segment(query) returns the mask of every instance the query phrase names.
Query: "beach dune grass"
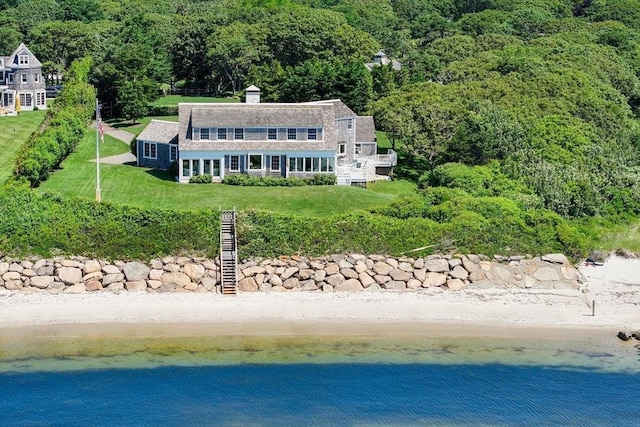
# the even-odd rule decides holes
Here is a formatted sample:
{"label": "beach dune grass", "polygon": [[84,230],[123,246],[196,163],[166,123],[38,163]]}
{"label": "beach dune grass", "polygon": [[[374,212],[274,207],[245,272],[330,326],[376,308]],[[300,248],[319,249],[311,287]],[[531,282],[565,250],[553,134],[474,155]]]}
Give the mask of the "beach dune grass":
{"label": "beach dune grass", "polygon": [[0,183],[4,183],[12,174],[15,159],[19,150],[24,144],[32,133],[37,130],[45,117],[46,111],[41,110],[39,111],[26,111],[16,116],[6,116],[0,117]]}
{"label": "beach dune grass", "polygon": [[[386,183],[384,192],[372,191],[353,187],[337,186],[267,187],[243,187],[218,184],[177,184],[166,172],[129,165],[101,164],[101,180],[102,200],[107,202],[144,208],[159,208],[179,210],[221,209],[258,209],[289,214],[318,216],[370,209],[387,204],[397,197],[391,187],[395,183]],[[95,143],[95,133],[89,130],[74,152],[62,164],[36,191],[42,192],[46,191],[58,193],[66,197],[94,198],[96,184]],[[106,135],[104,143],[100,145],[101,158],[128,152],[128,145]],[[407,191],[407,185],[399,182],[403,192]]]}

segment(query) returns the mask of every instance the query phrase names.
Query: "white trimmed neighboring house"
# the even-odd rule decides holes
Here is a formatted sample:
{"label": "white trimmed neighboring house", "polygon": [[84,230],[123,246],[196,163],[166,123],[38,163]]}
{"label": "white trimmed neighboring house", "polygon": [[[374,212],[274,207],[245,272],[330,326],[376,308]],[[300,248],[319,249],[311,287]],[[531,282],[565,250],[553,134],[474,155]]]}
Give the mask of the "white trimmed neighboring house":
{"label": "white trimmed neighboring house", "polygon": [[46,98],[45,83],[41,69],[42,65],[32,52],[23,44],[20,44],[16,50],[9,56],[0,56],[0,114],[12,114],[16,112],[16,102],[19,101],[21,110],[32,110],[36,107],[40,109],[46,109]]}
{"label": "white trimmed neighboring house", "polygon": [[239,104],[219,103],[179,103],[179,124],[153,120],[137,138],[138,165],[166,170],[173,161],[177,161],[179,182],[188,182],[192,176],[207,174],[212,176],[212,181],[218,182],[228,175],[243,173],[259,176],[298,177],[302,178],[325,174],[337,176],[338,184],[349,185],[387,179],[397,162],[396,153],[391,150],[386,155],[378,155],[373,117],[357,115],[340,100],[331,100],[302,103],[260,103],[260,90],[253,85],[246,90],[246,103]]}

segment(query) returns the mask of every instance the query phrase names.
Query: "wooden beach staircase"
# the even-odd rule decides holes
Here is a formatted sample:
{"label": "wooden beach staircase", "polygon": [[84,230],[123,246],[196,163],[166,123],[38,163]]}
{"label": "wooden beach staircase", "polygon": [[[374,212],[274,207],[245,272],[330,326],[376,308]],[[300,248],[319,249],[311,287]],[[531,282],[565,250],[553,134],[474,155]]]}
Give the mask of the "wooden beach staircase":
{"label": "wooden beach staircase", "polygon": [[235,295],[237,287],[237,249],[236,226],[236,213],[235,209],[231,211],[221,211],[220,244],[221,289],[223,295]]}

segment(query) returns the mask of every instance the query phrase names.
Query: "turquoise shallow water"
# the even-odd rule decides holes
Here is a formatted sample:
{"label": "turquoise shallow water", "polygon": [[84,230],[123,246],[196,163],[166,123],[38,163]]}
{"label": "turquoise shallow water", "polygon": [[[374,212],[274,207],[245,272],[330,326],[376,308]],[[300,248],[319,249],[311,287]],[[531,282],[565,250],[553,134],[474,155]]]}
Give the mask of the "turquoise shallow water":
{"label": "turquoise shallow water", "polygon": [[519,340],[479,340],[412,337],[393,338],[317,337],[282,338],[218,337],[107,339],[57,338],[53,340],[3,340],[0,347],[0,415],[3,426],[60,425],[476,425],[586,425],[637,426],[640,395],[640,352],[633,344],[621,345],[613,341],[601,346],[593,342],[526,342]]}

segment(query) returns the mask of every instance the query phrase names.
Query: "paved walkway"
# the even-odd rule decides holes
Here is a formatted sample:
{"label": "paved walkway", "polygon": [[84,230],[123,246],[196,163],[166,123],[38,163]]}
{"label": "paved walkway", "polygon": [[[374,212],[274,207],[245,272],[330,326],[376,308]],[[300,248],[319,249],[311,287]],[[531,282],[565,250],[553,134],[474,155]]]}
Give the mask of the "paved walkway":
{"label": "paved walkway", "polygon": [[[104,133],[128,145],[136,135],[132,133],[112,127],[103,122]],[[100,158],[100,164],[115,164],[136,163],[136,157],[131,152],[121,154],[102,158]],[[92,162],[97,161],[94,158]],[[94,127],[95,129],[95,122]]]}

